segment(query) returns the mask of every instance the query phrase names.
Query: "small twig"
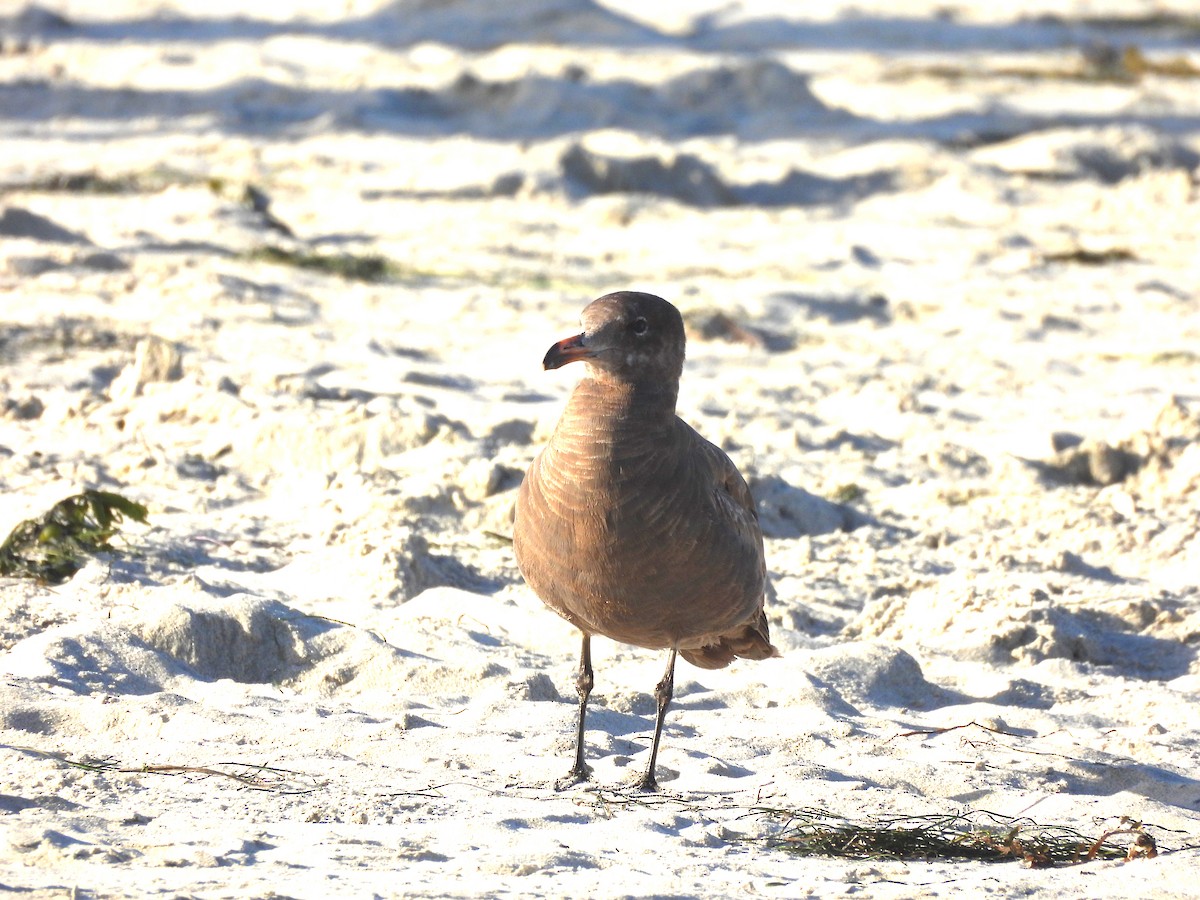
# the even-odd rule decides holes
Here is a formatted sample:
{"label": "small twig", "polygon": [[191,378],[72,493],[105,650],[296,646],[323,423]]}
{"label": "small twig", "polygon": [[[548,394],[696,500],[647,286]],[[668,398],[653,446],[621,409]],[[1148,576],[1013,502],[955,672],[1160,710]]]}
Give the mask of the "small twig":
{"label": "small twig", "polygon": [[326,622],[356,629],[360,627],[353,623],[320,614],[310,613],[302,613],[302,618]]}
{"label": "small twig", "polygon": [[936,728],[915,730],[896,734],[889,738],[885,743],[889,743],[895,739],[916,736],[939,735],[957,730],[974,727],[996,734],[1015,737],[1025,737],[1027,736],[985,725],[973,720],[962,724]]}

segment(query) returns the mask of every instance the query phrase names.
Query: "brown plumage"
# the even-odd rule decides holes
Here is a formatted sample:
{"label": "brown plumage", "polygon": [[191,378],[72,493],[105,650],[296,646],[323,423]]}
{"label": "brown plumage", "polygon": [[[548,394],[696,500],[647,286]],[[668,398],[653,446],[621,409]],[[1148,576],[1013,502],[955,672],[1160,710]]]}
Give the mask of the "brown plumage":
{"label": "brown plumage", "polygon": [[761,532],[754,503],[744,479],[726,454],[677,417],[675,407],[686,346],[682,319],[671,303],[647,293],[619,292],[596,299],[582,312],[583,333],[553,344],[543,362],[548,370],[582,359],[588,369],[571,396],[550,441],[530,467],[517,498],[513,548],[525,580],[546,604],[581,630],[583,641],[577,685],[580,701],[575,764],[568,778],[573,783],[589,777],[582,755],[587,698],[593,684],[589,637],[597,634],[640,647],[669,650],[667,670],[657,688],[658,714],[649,764],[640,786],[656,789],[654,770],[663,719],[672,695],[675,654],[702,668],[722,668],[738,657],[757,660],[780,655],[770,642],[763,603],[766,576]]}

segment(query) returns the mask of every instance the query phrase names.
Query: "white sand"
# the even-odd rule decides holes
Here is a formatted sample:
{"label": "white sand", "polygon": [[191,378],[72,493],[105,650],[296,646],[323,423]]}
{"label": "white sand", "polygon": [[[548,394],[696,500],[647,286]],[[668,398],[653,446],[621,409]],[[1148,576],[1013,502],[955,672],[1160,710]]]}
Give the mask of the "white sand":
{"label": "white sand", "polygon": [[[984,810],[1098,835],[1131,816],[1167,850],[1200,844],[1200,253],[1198,79],[1122,69],[1121,47],[1136,46],[1150,63],[1200,65],[1195,28],[1154,27],[1138,2],[921,5],[853,4],[806,19],[795,3],[345,2],[159,4],[63,2],[34,11],[9,2],[0,59],[0,322],[0,533],[86,487],[116,490],[149,506],[151,522],[60,587],[0,581],[0,884],[28,897],[695,896],[1195,897],[1198,850],[1049,870],[961,861],[885,862],[800,858],[762,842],[784,824],[763,809],[822,809],[855,821]],[[594,296],[620,287],[660,292],[695,323],[679,412],[732,454],[759,496],[775,593],[768,614],[784,659],[705,672],[681,664],[660,760],[661,796],[631,792],[647,751],[661,655],[599,641],[587,745],[596,783],[556,794],[572,748],[577,635],[523,586],[506,542],[514,488],[579,371],[541,372],[540,358]],[[1054,483],[1026,460],[1050,460],[1055,431],[1123,448],[1144,464],[1112,485]],[[241,256],[262,245],[388,256],[404,269],[389,283],[360,283]],[[48,189],[62,175],[151,176],[162,178],[128,194]],[[178,346],[182,374],[156,382],[153,339]],[[247,183],[265,192],[291,240],[239,199]],[[702,337],[717,309],[761,342]],[[194,767],[261,777],[258,791],[225,776],[141,767]]]}

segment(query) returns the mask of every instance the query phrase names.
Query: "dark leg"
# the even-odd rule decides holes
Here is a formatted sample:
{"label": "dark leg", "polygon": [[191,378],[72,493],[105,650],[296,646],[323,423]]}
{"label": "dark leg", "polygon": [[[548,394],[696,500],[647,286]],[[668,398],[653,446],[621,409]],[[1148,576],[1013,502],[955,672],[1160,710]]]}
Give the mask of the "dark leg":
{"label": "dark leg", "polygon": [[661,735],[667,709],[673,696],[673,680],[677,649],[671,648],[669,655],[666,670],[662,679],[656,687],[657,709],[657,717],[650,758],[645,774],[639,783],[638,788],[645,791],[655,791],[659,789],[655,776],[656,763]]}
{"label": "dark leg", "polygon": [[587,701],[594,684],[590,650],[590,634],[584,633],[582,639],[581,655],[576,680],[576,687],[579,698],[579,710],[575,759],[574,764],[567,776],[555,784],[559,790],[589,780],[590,770],[584,760],[584,744],[585,722]]}

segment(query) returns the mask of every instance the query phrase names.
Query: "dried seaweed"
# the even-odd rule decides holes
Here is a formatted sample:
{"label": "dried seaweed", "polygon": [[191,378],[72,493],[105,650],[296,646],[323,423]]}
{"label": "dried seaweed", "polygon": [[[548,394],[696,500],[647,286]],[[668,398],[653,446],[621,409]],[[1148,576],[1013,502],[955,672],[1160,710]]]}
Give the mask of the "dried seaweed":
{"label": "dried seaweed", "polygon": [[68,173],[55,173],[46,177],[23,182],[11,182],[4,185],[4,189],[46,193],[69,193],[99,195],[123,195],[157,193],[173,186],[188,186],[204,182],[202,178],[167,166],[156,166],[145,170],[113,174],[104,173],[93,170]]}
{"label": "dried seaweed", "polygon": [[60,584],[71,578],[83,566],[90,553],[112,549],[109,542],[125,517],[145,524],[148,510],[142,505],[111,492],[87,490],[56,503],[47,513],[35,519],[25,520],[15,527],[0,547],[0,575],[33,578],[45,584]]}
{"label": "dried seaweed", "polygon": [[1045,253],[1041,256],[1046,263],[1073,263],[1091,266],[1098,266],[1113,263],[1135,261],[1139,258],[1129,249],[1117,247],[1101,250],[1091,250],[1078,247],[1064,251]]}
{"label": "dried seaweed", "polygon": [[376,254],[328,254],[286,249],[270,245],[264,245],[251,251],[246,255],[249,260],[296,267],[338,276],[346,280],[374,283],[397,279],[406,273],[398,264],[384,256]]}
{"label": "dried seaweed", "polygon": [[[795,810],[758,808],[752,812],[784,821],[780,830],[765,840],[771,845],[800,855],[861,859],[923,860],[934,859],[958,859],[988,861],[1019,861],[1035,869],[1076,864],[1093,860],[1126,860],[1155,857],[1158,853],[1157,840],[1139,822],[1123,816],[1118,827],[1105,830],[1098,836],[1089,836],[1068,827],[1041,825],[1027,818],[1015,818],[984,811],[970,811],[954,814],[892,817],[857,824],[816,809]],[[1133,838],[1126,846],[1112,840],[1118,837]]]}
{"label": "dried seaweed", "polygon": [[1086,47],[1080,60],[1039,65],[996,66],[990,68],[957,64],[899,65],[889,70],[885,77],[893,82],[923,77],[934,78],[957,83],[972,79],[1007,78],[1035,82],[1059,80],[1080,82],[1129,84],[1138,82],[1147,76],[1187,79],[1200,78],[1200,69],[1185,54],[1165,58],[1161,53],[1149,58],[1137,45],[1128,44],[1119,46],[1101,42]]}
{"label": "dried seaweed", "polygon": [[855,482],[840,484],[833,492],[830,499],[837,503],[846,504],[855,502],[862,499],[865,495],[865,490]]}

